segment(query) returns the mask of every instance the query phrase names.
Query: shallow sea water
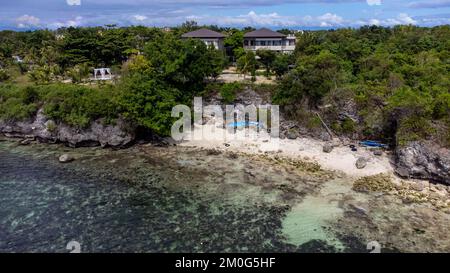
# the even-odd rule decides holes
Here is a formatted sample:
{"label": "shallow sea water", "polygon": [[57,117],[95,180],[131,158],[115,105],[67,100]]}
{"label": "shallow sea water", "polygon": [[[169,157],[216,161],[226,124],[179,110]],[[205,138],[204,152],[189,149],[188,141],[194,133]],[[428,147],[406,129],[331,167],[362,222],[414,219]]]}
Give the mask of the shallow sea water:
{"label": "shallow sea water", "polygon": [[[251,158],[184,149],[135,147],[118,151],[96,148],[84,148],[72,149],[57,145],[38,144],[29,146],[21,146],[9,141],[0,141],[0,252],[70,252],[66,248],[69,241],[80,242],[82,252],[339,252],[343,251],[366,252],[367,231],[372,227],[359,226],[344,219],[356,218],[358,223],[368,216],[349,215],[350,210],[342,202],[351,191],[351,184],[343,178],[338,178],[322,173],[309,175],[297,172],[290,167],[270,165]],[[60,164],[56,158],[63,153],[71,153],[77,160],[67,164]],[[362,195],[353,195],[352,200],[364,202],[370,197]]]}

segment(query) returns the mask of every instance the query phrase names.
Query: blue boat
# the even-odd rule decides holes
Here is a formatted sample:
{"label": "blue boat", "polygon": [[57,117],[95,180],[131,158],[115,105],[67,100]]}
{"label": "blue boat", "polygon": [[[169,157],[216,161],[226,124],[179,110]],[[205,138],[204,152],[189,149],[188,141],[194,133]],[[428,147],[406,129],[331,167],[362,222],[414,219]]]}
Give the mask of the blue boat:
{"label": "blue boat", "polygon": [[234,128],[243,127],[252,127],[263,128],[263,124],[258,122],[255,122],[242,121],[238,122],[233,122],[226,125],[229,127],[236,127]]}
{"label": "blue boat", "polygon": [[386,148],[389,146],[385,144],[380,143],[382,142],[376,141],[372,141],[368,140],[366,141],[361,141],[360,144],[362,146],[370,147],[381,148]]}

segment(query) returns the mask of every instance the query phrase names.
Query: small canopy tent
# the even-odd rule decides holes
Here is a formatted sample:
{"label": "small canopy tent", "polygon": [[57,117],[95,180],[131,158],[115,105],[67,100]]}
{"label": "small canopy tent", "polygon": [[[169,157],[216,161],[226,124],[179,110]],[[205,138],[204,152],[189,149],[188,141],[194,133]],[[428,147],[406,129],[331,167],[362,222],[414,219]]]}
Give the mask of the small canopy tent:
{"label": "small canopy tent", "polygon": [[112,74],[110,68],[97,68],[99,69],[94,69],[94,79],[97,80],[108,80],[112,79]]}

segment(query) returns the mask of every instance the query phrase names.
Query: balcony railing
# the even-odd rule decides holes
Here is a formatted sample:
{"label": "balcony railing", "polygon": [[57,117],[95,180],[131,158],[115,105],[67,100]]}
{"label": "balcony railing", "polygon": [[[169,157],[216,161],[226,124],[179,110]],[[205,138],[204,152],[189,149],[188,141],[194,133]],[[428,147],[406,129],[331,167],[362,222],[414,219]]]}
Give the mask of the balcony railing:
{"label": "balcony railing", "polygon": [[295,45],[290,46],[290,45],[288,46],[244,46],[244,49],[249,50],[253,50],[255,51],[260,49],[263,50],[280,51],[294,51],[295,49]]}

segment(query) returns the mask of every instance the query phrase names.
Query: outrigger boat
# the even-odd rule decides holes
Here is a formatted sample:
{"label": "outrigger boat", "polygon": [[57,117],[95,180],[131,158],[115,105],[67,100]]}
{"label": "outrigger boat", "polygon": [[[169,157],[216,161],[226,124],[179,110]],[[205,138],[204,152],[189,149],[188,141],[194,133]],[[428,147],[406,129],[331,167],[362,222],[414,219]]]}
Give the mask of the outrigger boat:
{"label": "outrigger boat", "polygon": [[384,144],[379,141],[374,141],[369,140],[365,141],[361,141],[360,144],[362,146],[376,148],[388,148],[388,145]]}

